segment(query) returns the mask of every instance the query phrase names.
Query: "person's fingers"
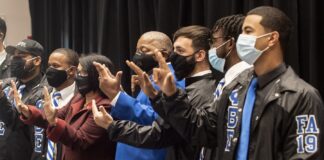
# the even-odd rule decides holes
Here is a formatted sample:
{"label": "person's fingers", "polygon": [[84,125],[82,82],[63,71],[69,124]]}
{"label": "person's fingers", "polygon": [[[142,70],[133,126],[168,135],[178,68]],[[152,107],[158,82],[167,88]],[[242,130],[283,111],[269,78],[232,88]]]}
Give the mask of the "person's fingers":
{"label": "person's fingers", "polygon": [[47,87],[45,85],[43,89],[44,101],[46,102],[50,102],[51,99],[49,94],[48,91]]}
{"label": "person's fingers", "polygon": [[160,75],[159,75],[161,70],[159,69],[161,68],[153,68],[153,80],[156,84],[158,82]]}
{"label": "person's fingers", "polygon": [[100,112],[104,115],[107,115],[108,114],[106,110],[103,106],[100,106],[99,108]]}
{"label": "person's fingers", "polygon": [[104,68],[104,69],[110,78],[111,77],[115,77],[111,72],[108,67],[104,64],[102,65]]}
{"label": "person's fingers", "polygon": [[141,75],[143,72],[144,71],[133,62],[126,60],[126,64],[136,73],[134,74]]}
{"label": "person's fingers", "polygon": [[104,77],[113,77],[110,72],[108,68],[104,65],[96,62],[93,62],[94,66],[95,66],[97,71],[99,75],[99,77],[103,78]]}
{"label": "person's fingers", "polygon": [[142,75],[142,76],[144,84],[147,86],[149,84],[151,84],[149,77],[144,71]]}
{"label": "person's fingers", "polygon": [[140,85],[140,81],[137,79],[134,80],[134,85]]}
{"label": "person's fingers", "polygon": [[156,59],[159,64],[159,67],[164,69],[168,69],[168,66],[166,62],[164,57],[162,55],[161,51],[157,50],[154,51],[155,57]]}
{"label": "person's fingers", "polygon": [[95,100],[92,100],[92,111],[94,116],[96,116],[100,113],[99,112],[97,108],[97,106]]}
{"label": "person's fingers", "polygon": [[100,106],[99,109],[102,114],[106,116],[112,121],[113,119],[110,114],[107,113],[106,109],[102,106]]}
{"label": "person's fingers", "polygon": [[17,92],[17,87],[14,81],[12,79],[11,82],[11,87],[14,98],[16,102],[18,101],[19,97],[18,90]]}
{"label": "person's fingers", "polygon": [[139,85],[139,79],[138,75],[132,75],[132,85],[131,83],[133,90],[134,88],[134,92],[135,90],[136,85]]}
{"label": "person's fingers", "polygon": [[95,67],[98,73],[99,77],[103,77],[104,75],[104,71],[105,73],[104,66],[103,68],[101,64],[97,62],[93,62],[93,64]]}
{"label": "person's fingers", "polygon": [[132,75],[131,78],[131,92],[134,93],[135,91],[135,85],[136,87],[135,80],[135,76],[138,76],[136,75]]}
{"label": "person's fingers", "polygon": [[174,83],[173,78],[173,77],[172,73],[168,73],[166,77],[167,83],[170,84]]}
{"label": "person's fingers", "polygon": [[122,71],[118,71],[116,74],[116,78],[119,86],[121,83],[121,81],[123,72]]}

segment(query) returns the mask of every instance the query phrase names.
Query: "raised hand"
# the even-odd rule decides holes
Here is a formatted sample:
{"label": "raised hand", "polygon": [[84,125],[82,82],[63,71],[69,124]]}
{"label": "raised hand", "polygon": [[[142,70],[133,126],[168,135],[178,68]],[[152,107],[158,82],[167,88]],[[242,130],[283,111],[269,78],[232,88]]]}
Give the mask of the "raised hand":
{"label": "raised hand", "polygon": [[137,75],[133,75],[132,78],[132,89],[134,86],[134,84],[139,85],[141,89],[145,94],[151,98],[154,98],[158,93],[159,92],[155,89],[154,88],[150,80],[148,75],[142,70],[133,62],[127,60],[126,63],[135,73]]}
{"label": "raised hand", "polygon": [[120,71],[116,73],[116,76],[112,75],[110,71],[106,66],[96,62],[93,62],[93,63],[97,70],[99,75],[99,86],[101,90],[109,99],[113,99],[117,95],[120,90],[121,92],[121,82],[122,72]]}
{"label": "raised hand", "polygon": [[52,100],[50,95],[49,94],[47,87],[45,86],[43,90],[44,100],[44,110],[45,116],[47,120],[50,125],[55,125],[56,123],[56,115],[57,111],[54,107],[51,102]]}
{"label": "raised hand", "polygon": [[176,93],[177,90],[175,82],[172,74],[165,60],[162,55],[161,51],[160,51],[157,49],[154,50],[155,58],[159,64],[159,68],[154,68],[153,71],[153,79],[155,83],[159,86],[161,90],[165,95],[170,96]]}
{"label": "raised hand", "polygon": [[31,117],[30,116],[30,112],[28,106],[23,103],[21,99],[17,90],[17,87],[14,81],[12,79],[11,81],[11,86],[12,92],[16,105],[16,107],[19,113],[21,113],[27,118]]}
{"label": "raised hand", "polygon": [[97,104],[96,106],[95,100],[92,100],[92,110],[95,123],[99,126],[105,129],[107,129],[113,121],[113,118],[108,114],[103,106],[100,106],[98,111]]}

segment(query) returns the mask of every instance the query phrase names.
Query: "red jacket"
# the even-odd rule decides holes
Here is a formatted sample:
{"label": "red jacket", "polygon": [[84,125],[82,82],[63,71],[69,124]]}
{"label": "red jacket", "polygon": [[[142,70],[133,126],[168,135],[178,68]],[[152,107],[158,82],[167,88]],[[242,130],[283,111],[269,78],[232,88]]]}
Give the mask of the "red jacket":
{"label": "red jacket", "polygon": [[[58,110],[57,115],[58,119],[55,127],[49,126],[47,121],[44,115],[40,110],[33,106],[28,106],[31,112],[31,116],[28,120],[21,116],[22,121],[27,124],[31,125],[35,125],[46,129],[47,137],[54,142],[61,143],[63,144],[62,159],[65,160],[88,160],[92,159],[101,160],[113,160],[115,156],[115,150],[116,144],[110,141],[107,136],[106,130],[96,125],[93,119],[93,116],[91,108],[91,103],[86,105],[85,104],[85,99],[79,94],[72,98],[70,103],[64,107]],[[105,106],[108,110],[111,106],[109,100],[99,96],[96,98],[97,106]]]}

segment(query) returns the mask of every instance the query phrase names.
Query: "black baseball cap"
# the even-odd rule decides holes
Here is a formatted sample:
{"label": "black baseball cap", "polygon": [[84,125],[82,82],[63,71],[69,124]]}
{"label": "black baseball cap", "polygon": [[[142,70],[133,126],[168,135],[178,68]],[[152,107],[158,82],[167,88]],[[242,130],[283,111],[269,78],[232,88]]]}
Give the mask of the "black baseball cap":
{"label": "black baseball cap", "polygon": [[15,46],[8,46],[5,48],[6,52],[13,55],[14,54],[16,50],[20,50],[18,51],[29,53],[35,56],[41,56],[44,52],[43,46],[39,43],[36,41],[29,39],[24,39]]}

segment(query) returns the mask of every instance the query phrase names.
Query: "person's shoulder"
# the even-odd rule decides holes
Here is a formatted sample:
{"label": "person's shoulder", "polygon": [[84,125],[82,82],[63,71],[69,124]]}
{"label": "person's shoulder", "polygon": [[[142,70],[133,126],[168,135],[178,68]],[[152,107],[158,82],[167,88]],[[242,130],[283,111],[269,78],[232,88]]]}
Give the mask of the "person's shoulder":
{"label": "person's shoulder", "polygon": [[301,78],[295,73],[291,67],[288,67],[286,72],[280,76],[280,81],[282,81],[281,86],[284,88],[286,88],[299,93],[310,94],[318,94],[318,90],[314,87]]}
{"label": "person's shoulder", "polygon": [[[295,104],[299,104],[299,109],[302,105],[303,106],[309,109],[315,106],[322,106],[323,108],[323,104],[321,96],[318,90],[314,87],[299,77],[292,69],[293,68],[288,68],[286,72],[280,78],[281,84],[280,82],[282,92],[286,91],[288,94],[285,95],[290,95],[290,98],[286,97],[286,99],[291,99],[290,103]],[[292,102],[295,101],[295,103]]]}

